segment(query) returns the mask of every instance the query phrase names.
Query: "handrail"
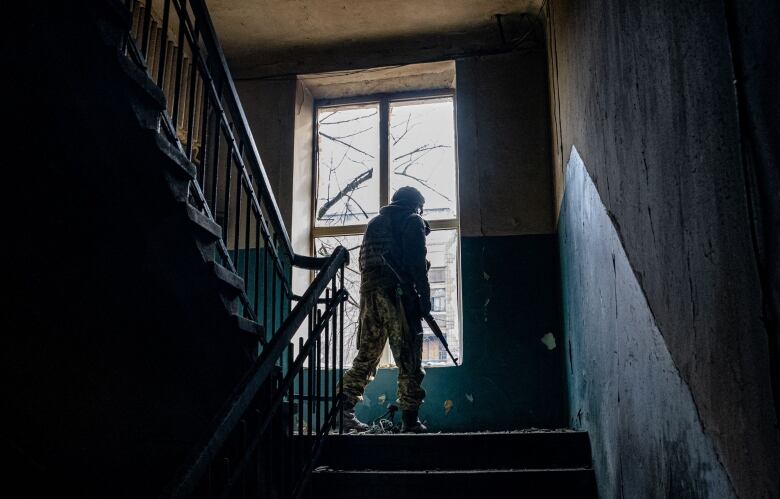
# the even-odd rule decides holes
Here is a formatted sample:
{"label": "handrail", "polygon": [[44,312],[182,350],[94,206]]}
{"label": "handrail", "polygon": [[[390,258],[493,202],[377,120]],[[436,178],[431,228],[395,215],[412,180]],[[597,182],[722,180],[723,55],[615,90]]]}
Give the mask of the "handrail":
{"label": "handrail", "polygon": [[[305,361],[312,358],[310,354],[314,344],[320,341],[319,334],[326,329],[331,320],[336,323],[336,306],[341,306],[341,325],[343,334],[343,303],[348,295],[343,285],[343,272],[349,261],[349,252],[340,245],[328,258],[306,258],[306,264],[321,263],[318,274],[284,322],[278,334],[273,337],[238,388],[213,431],[208,441],[186,467],[170,497],[189,497],[196,489],[219,453],[256,400],[262,388],[269,380],[275,367],[284,359],[285,353],[292,345],[291,341],[313,309],[317,309],[318,299],[331,283],[335,284],[336,275],[341,272],[342,280],[340,288],[330,295],[325,312],[318,314],[317,324],[311,328],[306,343],[301,343],[298,359],[288,363],[288,370],[271,402],[263,415],[255,432],[260,435],[264,432],[281,400],[291,387],[295,378],[299,375]],[[317,427],[317,437],[322,438],[325,428],[334,422],[335,414],[340,407],[337,403],[337,391],[332,392],[334,405],[325,414],[325,424]],[[253,441],[243,453],[254,452],[257,442]],[[313,396],[305,397],[300,389],[297,397],[302,401]],[[292,360],[292,353],[287,357]]]}
{"label": "handrail", "polygon": [[252,153],[251,157],[253,161],[251,165],[254,173],[260,176],[262,180],[260,184],[263,190],[262,195],[268,197],[273,209],[273,215],[272,219],[278,226],[274,228],[282,235],[284,243],[290,256],[294,254],[289,235],[282,221],[282,217],[273,193],[270,188],[270,183],[253,137],[249,132],[250,128],[239,97],[222,48],[216,37],[212,21],[204,0],[191,0],[191,4],[196,15],[200,16],[200,21],[206,23],[207,28],[203,33],[204,37],[209,45],[219,57],[219,67],[223,73],[223,80],[227,83],[231,98],[227,101],[241,120],[239,130],[243,138],[251,147]]}
{"label": "handrail", "polygon": [[267,332],[274,334],[288,313],[293,294],[289,272],[295,256],[254,140],[204,0],[161,0],[162,13],[155,11],[161,4],[150,0],[124,0],[133,18],[127,46],[129,56],[145,68],[150,78],[158,84],[166,97],[167,105],[162,114],[162,123],[169,139],[197,167],[196,179],[190,186],[190,197],[200,209],[222,227],[222,238],[217,244],[218,262],[243,278],[246,290],[239,295],[244,317],[262,324]]}
{"label": "handrail", "polygon": [[[298,497],[305,489],[323,436],[334,427],[342,406],[340,375],[343,371],[345,305],[348,295],[344,285],[349,253],[341,246],[325,259],[294,254],[292,247],[204,0],[160,0],[164,12],[155,14],[153,0],[124,0],[133,18],[125,49],[128,56],[145,69],[166,96],[166,105],[161,114],[164,135],[196,168],[195,178],[189,185],[189,200],[222,227],[221,237],[216,241],[217,257],[223,265],[243,278],[246,291],[239,293],[244,317],[261,323],[272,338],[262,340],[263,350],[240,382],[201,445],[189,457],[176,481],[167,490],[172,497],[187,497],[208,488],[208,495],[228,496],[235,487],[252,488],[257,496]],[[302,297],[293,296],[289,272],[294,267],[317,271],[317,275]],[[305,338],[299,337],[297,355],[293,339],[308,319]],[[298,301],[290,312],[292,300]]]}

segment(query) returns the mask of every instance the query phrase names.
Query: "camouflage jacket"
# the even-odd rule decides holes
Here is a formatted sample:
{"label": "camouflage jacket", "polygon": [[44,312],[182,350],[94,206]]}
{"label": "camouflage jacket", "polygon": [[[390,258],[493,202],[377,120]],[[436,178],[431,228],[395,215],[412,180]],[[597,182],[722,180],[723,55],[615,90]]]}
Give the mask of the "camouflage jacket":
{"label": "camouflage jacket", "polygon": [[391,204],[382,208],[379,214],[370,221],[367,227],[360,250],[359,265],[361,276],[361,294],[380,289],[394,289],[396,282],[396,278],[382,260],[382,255],[389,251],[394,262],[398,262],[403,279],[414,285],[422,300],[430,300],[430,289],[427,276],[426,259],[427,252],[425,244],[426,225],[423,219],[410,208],[403,205]]}

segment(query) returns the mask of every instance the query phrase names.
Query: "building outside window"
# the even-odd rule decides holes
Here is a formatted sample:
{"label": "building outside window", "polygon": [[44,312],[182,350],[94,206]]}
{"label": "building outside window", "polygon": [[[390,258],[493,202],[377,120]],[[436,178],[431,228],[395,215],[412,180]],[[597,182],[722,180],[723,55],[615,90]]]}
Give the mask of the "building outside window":
{"label": "building outside window", "polygon": [[[432,291],[432,313],[444,332],[455,357],[461,357],[459,290],[459,227],[454,96],[451,91],[433,93],[395,94],[336,100],[322,100],[315,103],[315,169],[312,235],[316,254],[327,255],[339,244],[350,250],[351,261],[345,276],[351,298],[346,311],[348,322],[345,331],[345,364],[350,365],[357,352],[355,343],[359,316],[359,285],[358,256],[363,234],[368,222],[401,186],[412,186],[420,190],[426,199],[423,217],[431,223],[432,233],[427,237],[428,259],[431,263],[429,275]],[[442,366],[452,363],[439,342],[424,323],[423,365]],[[380,365],[393,365],[391,354],[386,348]]]}

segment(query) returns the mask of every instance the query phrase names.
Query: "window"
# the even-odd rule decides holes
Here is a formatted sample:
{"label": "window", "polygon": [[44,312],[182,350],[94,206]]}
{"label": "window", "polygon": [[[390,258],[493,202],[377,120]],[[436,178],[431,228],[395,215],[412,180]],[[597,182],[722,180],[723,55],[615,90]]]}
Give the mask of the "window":
{"label": "window", "polygon": [[446,312],[447,291],[445,286],[445,288],[432,288],[431,291],[432,312]]}
{"label": "window", "polygon": [[[346,277],[350,297],[345,334],[345,363],[350,364],[355,355],[359,308],[359,285],[358,254],[366,224],[401,186],[412,186],[420,190],[426,199],[423,216],[431,223],[432,233],[427,237],[428,259],[432,262],[429,277],[432,287],[432,310],[455,356],[460,357],[459,268],[459,232],[454,98],[451,91],[432,94],[395,94],[339,100],[318,101],[316,106],[315,179],[312,225],[315,253],[326,256],[339,244],[350,250],[351,258]],[[425,323],[423,365],[450,365],[449,357]],[[382,365],[391,365],[389,349],[386,350]]]}

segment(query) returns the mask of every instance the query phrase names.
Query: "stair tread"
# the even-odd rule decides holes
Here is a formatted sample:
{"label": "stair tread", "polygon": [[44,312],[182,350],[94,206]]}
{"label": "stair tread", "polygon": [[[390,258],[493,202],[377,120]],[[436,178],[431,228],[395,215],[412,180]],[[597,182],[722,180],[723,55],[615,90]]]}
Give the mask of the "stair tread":
{"label": "stair tread", "polygon": [[369,469],[351,470],[332,469],[327,467],[318,467],[312,472],[317,473],[358,474],[405,475],[413,474],[414,475],[430,475],[434,474],[449,475],[461,474],[468,475],[479,475],[509,473],[561,473],[584,472],[593,472],[592,468],[585,467],[563,468],[516,468],[480,469],[438,469],[416,470],[412,469],[406,470],[373,470]]}
{"label": "stair tread", "polygon": [[434,469],[490,469],[503,468],[522,469],[571,468],[586,468],[592,465],[590,445],[587,433],[567,430],[552,431],[532,431],[467,433],[391,434],[379,435],[334,435],[326,437],[321,455],[316,465],[346,470],[370,469],[377,470],[399,470],[404,467],[417,470]]}
{"label": "stair tread", "polygon": [[212,242],[220,239],[222,235],[222,227],[191,205],[187,203],[185,209],[188,220],[203,234],[208,237]]}
{"label": "stair tread", "polygon": [[149,133],[157,149],[165,155],[170,160],[166,163],[173,168],[169,169],[176,175],[187,180],[193,180],[196,178],[197,170],[196,166],[187,158],[183,152],[179,150],[177,146],[173,144],[159,132],[154,131]]}
{"label": "stair tread", "polygon": [[264,326],[250,319],[248,319],[236,313],[230,315],[240,331],[257,336],[261,343],[265,343],[264,336]]}
{"label": "stair tread", "polygon": [[434,498],[465,497],[514,497],[579,498],[597,498],[595,474],[593,468],[570,468],[518,469],[512,468],[498,469],[420,470],[338,470],[316,469],[312,477],[312,488],[314,497],[347,499],[365,497],[365,491],[370,489],[373,499],[387,499],[403,496]]}
{"label": "stair tread", "polygon": [[210,265],[214,274],[217,279],[232,289],[234,292],[239,293],[244,291],[244,282],[242,278],[227,268],[217,263],[212,261]]}

